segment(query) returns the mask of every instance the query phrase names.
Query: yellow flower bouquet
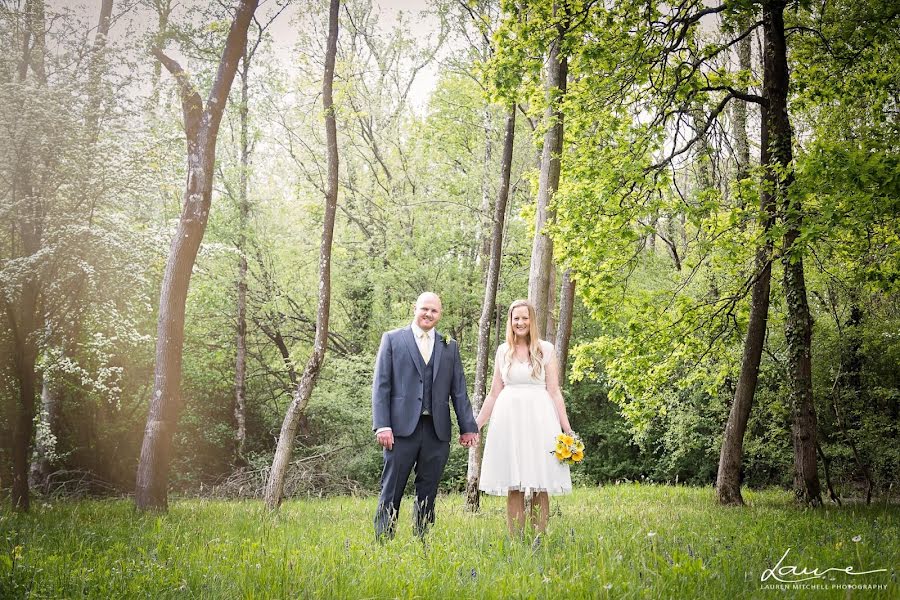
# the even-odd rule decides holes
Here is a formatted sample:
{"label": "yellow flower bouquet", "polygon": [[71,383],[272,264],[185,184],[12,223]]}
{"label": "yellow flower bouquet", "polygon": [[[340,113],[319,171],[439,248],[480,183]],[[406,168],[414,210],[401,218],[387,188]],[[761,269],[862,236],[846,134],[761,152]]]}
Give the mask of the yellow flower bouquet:
{"label": "yellow flower bouquet", "polygon": [[585,447],[580,437],[575,433],[570,434],[562,433],[555,437],[555,448],[551,453],[561,462],[569,464],[575,464],[579,463],[583,460]]}

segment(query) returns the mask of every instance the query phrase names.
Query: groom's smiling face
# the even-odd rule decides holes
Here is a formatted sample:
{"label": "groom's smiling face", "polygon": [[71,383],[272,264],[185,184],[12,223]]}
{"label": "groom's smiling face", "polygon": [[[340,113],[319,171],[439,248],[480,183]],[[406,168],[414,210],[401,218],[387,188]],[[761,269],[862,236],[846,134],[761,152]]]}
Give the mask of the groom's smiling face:
{"label": "groom's smiling face", "polygon": [[441,301],[438,296],[431,294],[423,294],[417,301],[414,308],[414,318],[416,325],[424,331],[429,331],[436,326],[441,317],[442,311]]}

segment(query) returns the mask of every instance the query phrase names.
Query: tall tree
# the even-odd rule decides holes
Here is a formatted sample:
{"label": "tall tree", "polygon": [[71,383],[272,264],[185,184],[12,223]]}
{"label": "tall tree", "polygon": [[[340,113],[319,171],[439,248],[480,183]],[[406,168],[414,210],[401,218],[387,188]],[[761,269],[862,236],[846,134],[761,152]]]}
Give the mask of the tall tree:
{"label": "tall tree", "polygon": [[[13,341],[12,357],[18,392],[18,400],[13,418],[12,453],[13,464],[12,503],[17,510],[27,511],[30,505],[28,476],[34,432],[35,398],[37,388],[35,367],[38,355],[38,336],[43,324],[43,312],[40,305],[42,283],[39,252],[43,244],[48,210],[38,174],[40,164],[47,159],[40,147],[27,138],[13,145],[17,151],[13,159],[11,189],[11,219],[12,247],[10,253],[23,266],[16,287],[4,285],[0,292],[0,300]],[[27,0],[24,9],[24,26],[21,31],[19,60],[16,85],[19,90],[18,101],[24,106],[30,94],[37,93],[47,84],[44,61],[45,45],[45,16],[43,0]],[[29,72],[33,73],[33,80],[28,77]]]}
{"label": "tall tree", "polygon": [[572,278],[571,269],[565,269],[560,286],[559,313],[555,342],[555,346],[559,368],[560,384],[564,382],[565,378],[574,313],[574,306],[576,282]]}
{"label": "tall tree", "polygon": [[556,36],[551,40],[546,67],[546,85],[547,107],[545,111],[545,124],[547,128],[543,140],[535,217],[535,229],[529,274],[528,298],[536,307],[538,322],[538,330],[544,338],[555,337],[555,330],[548,334],[547,327],[552,320],[549,313],[555,289],[553,283],[553,246],[551,237],[545,229],[552,221],[551,201],[559,186],[561,155],[563,144],[563,115],[560,104],[565,93],[568,68],[568,59],[563,50],[563,42],[567,27],[568,7],[566,1],[561,8],[558,2],[554,2],[552,14],[555,24]]}
{"label": "tall tree", "polygon": [[239,154],[238,227],[236,245],[238,256],[238,271],[236,285],[236,322],[235,381],[235,402],[234,411],[236,426],[235,434],[237,459],[242,461],[246,442],[246,408],[247,322],[246,316],[247,302],[247,274],[248,270],[246,232],[249,225],[249,215],[250,209],[248,196],[250,160],[249,123],[249,73],[251,64],[252,52],[245,48],[241,62],[240,76],[241,80],[241,104],[239,108],[240,129],[239,140]]}
{"label": "tall tree", "polygon": [[227,37],[216,76],[205,105],[189,76],[176,61],[164,54],[160,48],[153,48],[153,54],[179,82],[187,146],[187,179],[181,215],[171,246],[164,273],[160,294],[154,383],[137,473],[135,498],[136,506],[141,510],[166,510],[168,478],[173,438],[182,406],[180,391],[184,334],[185,306],[191,274],[207,223],[211,202],[217,134],[232,83],[246,44],[248,28],[259,0],[242,0],[238,6]]}
{"label": "tall tree", "polygon": [[251,161],[252,147],[249,134],[250,126],[249,94],[250,84],[250,71],[255,54],[263,40],[264,32],[288,4],[284,4],[263,24],[254,18],[257,29],[255,38],[252,43],[248,40],[243,53],[238,71],[240,82],[239,128],[238,145],[239,165],[237,199],[238,209],[237,238],[235,244],[238,257],[238,271],[236,281],[236,339],[235,362],[235,403],[234,408],[236,453],[238,461],[243,461],[247,435],[246,377],[247,373],[247,294],[248,266],[247,255],[248,251],[247,232],[250,226],[250,210],[249,189],[251,173]]}
{"label": "tall tree", "polygon": [[340,0],[331,0],[329,6],[328,31],[322,92],[326,134],[327,156],[327,186],[325,196],[325,211],[319,260],[318,301],[315,338],[312,352],[301,377],[293,392],[292,401],[288,408],[282,426],[265,490],[265,502],[270,509],[276,509],[282,501],[285,477],[293,451],[294,440],[301,416],[309,400],[321,370],[327,348],[331,293],[331,279],[330,275],[332,246],[338,191],[338,173],[339,169],[336,120],[333,98],[333,86],[337,47]]}
{"label": "tall tree", "polygon": [[[773,144],[771,131],[777,136],[784,135],[777,111],[787,107],[777,105],[777,99],[772,111],[768,104],[762,104],[763,116],[761,123],[761,163],[765,169],[764,183],[761,187],[759,215],[761,230],[755,261],[755,270],[752,287],[749,320],[745,337],[740,372],[724,433],[719,460],[716,484],[717,499],[722,504],[743,504],[741,489],[741,468],[743,457],[743,442],[757,386],[760,363],[766,335],[774,243],[769,233],[774,223],[777,198],[785,191],[781,174],[783,167],[783,146]],[[783,85],[771,53],[765,52],[763,94],[766,99],[779,98],[778,86]],[[743,161],[743,148],[738,146],[736,159],[739,173],[746,173],[746,165]],[[736,108],[734,112],[745,118],[746,110],[745,105],[740,113]],[[742,138],[746,141],[746,130]]]}
{"label": "tall tree", "polygon": [[783,238],[783,285],[787,307],[785,334],[787,344],[788,374],[793,419],[794,473],[794,490],[800,502],[817,507],[822,503],[817,461],[817,427],[812,386],[812,319],[808,304],[803,260],[804,244],[798,240],[802,223],[802,208],[800,198],[788,192],[793,179],[792,132],[788,111],[789,75],[784,13],[787,4],[786,0],[763,0],[762,5],[766,61],[770,61],[774,81],[767,110],[772,113],[771,150],[779,170],[780,185],[779,208],[786,229]]}
{"label": "tall tree", "polygon": [[[509,195],[514,146],[516,106],[514,102],[508,108],[501,165],[500,182],[492,221],[490,257],[481,314],[479,322],[475,377],[472,402],[473,410],[477,413],[480,409],[485,395],[490,359],[490,332],[495,310],[500,268],[502,257],[504,224]],[[480,504],[479,479],[483,446],[480,442],[469,449],[466,487],[467,509],[477,512]]]}

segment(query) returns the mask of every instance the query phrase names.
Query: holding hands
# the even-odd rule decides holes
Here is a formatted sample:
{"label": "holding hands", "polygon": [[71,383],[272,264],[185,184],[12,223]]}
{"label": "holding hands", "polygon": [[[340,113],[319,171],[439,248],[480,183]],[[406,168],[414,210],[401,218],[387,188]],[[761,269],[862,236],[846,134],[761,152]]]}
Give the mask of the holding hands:
{"label": "holding hands", "polygon": [[479,437],[479,433],[468,433],[459,435],[459,442],[461,446],[466,447],[475,447],[478,443]]}

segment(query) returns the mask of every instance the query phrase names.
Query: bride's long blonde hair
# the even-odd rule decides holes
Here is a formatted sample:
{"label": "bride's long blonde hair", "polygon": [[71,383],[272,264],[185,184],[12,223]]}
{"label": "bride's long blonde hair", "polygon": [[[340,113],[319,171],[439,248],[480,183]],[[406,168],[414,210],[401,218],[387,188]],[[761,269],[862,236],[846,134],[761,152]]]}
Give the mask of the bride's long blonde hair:
{"label": "bride's long blonde hair", "polygon": [[529,319],[529,331],[526,338],[528,347],[532,378],[539,379],[544,373],[543,354],[541,349],[535,308],[528,300],[520,299],[512,302],[508,310],[508,316],[506,326],[506,338],[507,348],[505,360],[508,374],[515,354],[515,348],[516,336],[513,330],[512,318],[513,310],[523,306],[527,307]]}

